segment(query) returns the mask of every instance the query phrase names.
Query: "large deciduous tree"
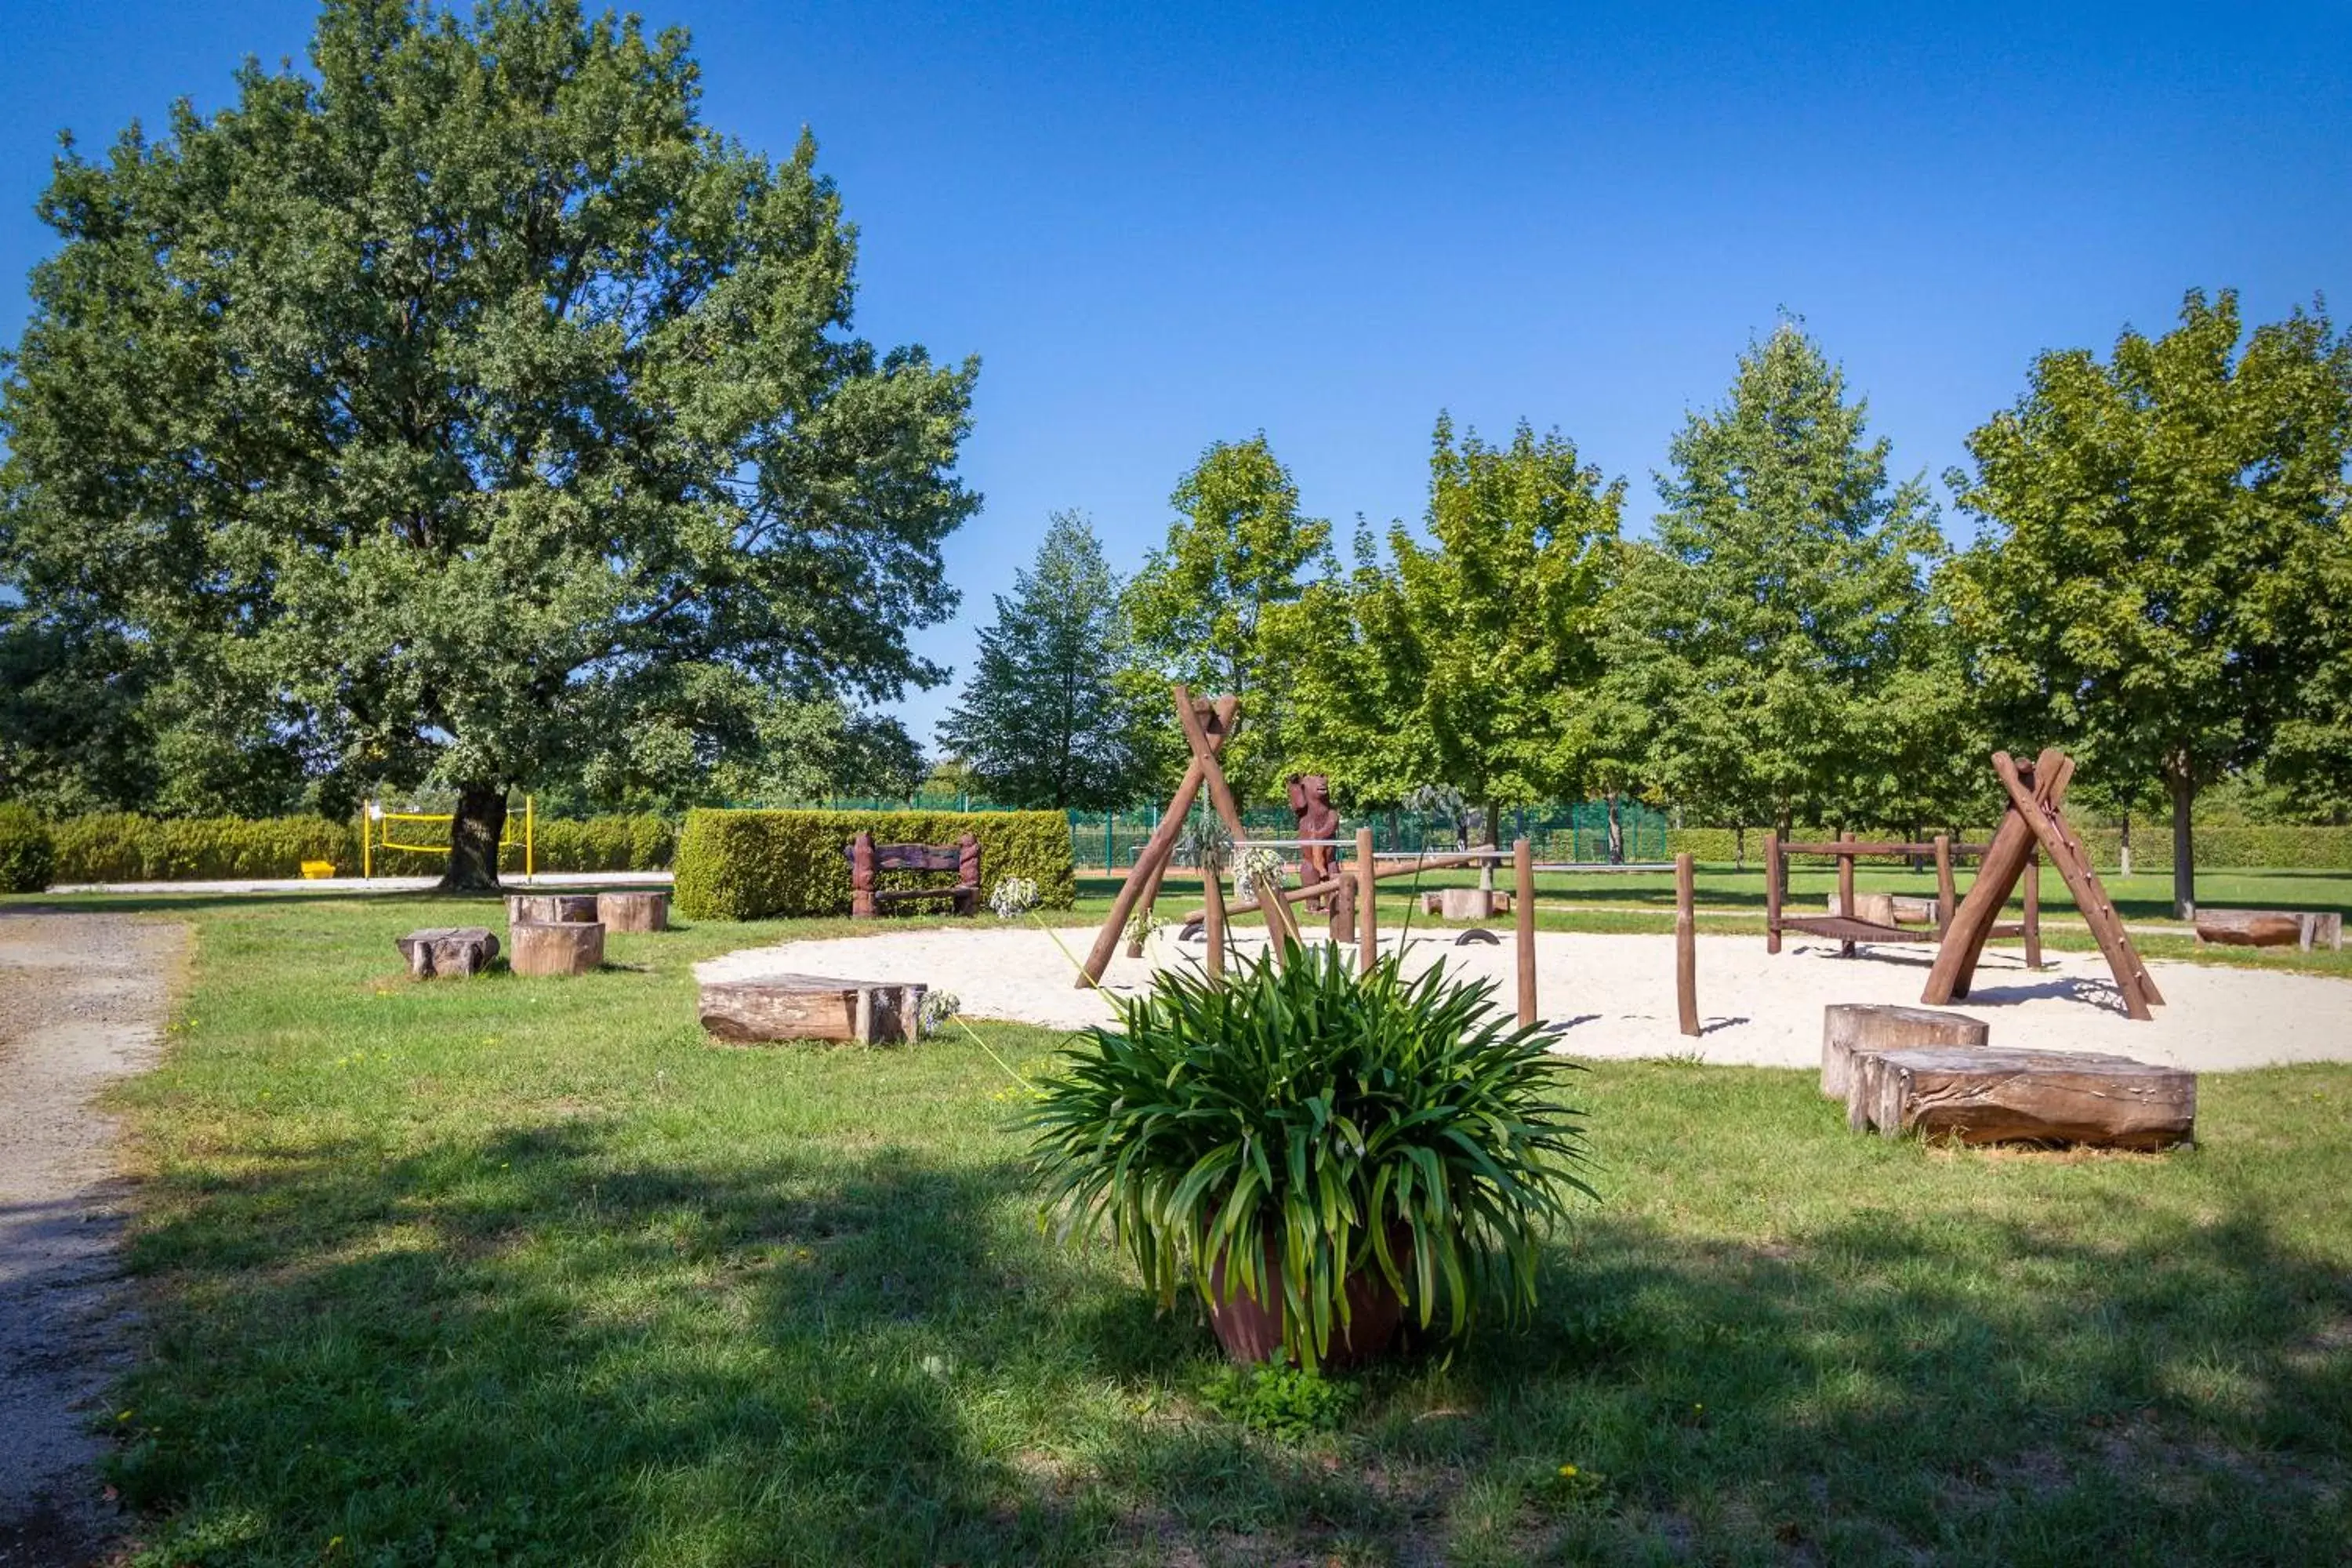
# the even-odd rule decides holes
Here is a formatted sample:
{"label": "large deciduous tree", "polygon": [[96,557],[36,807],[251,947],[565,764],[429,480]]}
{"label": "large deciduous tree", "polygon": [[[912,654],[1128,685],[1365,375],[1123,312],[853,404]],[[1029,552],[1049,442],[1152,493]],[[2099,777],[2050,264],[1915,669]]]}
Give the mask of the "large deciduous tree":
{"label": "large deciduous tree", "polygon": [[357,776],[443,784],[459,796],[447,885],[492,885],[507,790],[583,756],[677,697],[684,670],[731,671],[745,694],[887,698],[940,673],[908,651],[905,633],[950,612],[938,545],[977,503],[951,477],[977,367],[935,367],[919,348],[880,353],[850,334],[854,237],[809,141],[772,162],[700,123],[698,74],[683,35],[583,16],[573,0],[489,0],[465,19],[429,5],[339,0],[325,6],[305,71],[244,69],[234,106],[206,120],[183,105],[160,141],[130,131],[100,159],[64,153],[39,210],[63,244],[34,274],[30,319],[0,404],[10,456],[0,501],[0,571],[33,605],[70,595],[182,668],[216,668],[274,695],[308,755]]}
{"label": "large deciduous tree", "polygon": [[1591,707],[1594,754],[1700,816],[1786,826],[1801,815],[1850,824],[1932,816],[1957,773],[1948,759],[1967,748],[1967,697],[1948,657],[1926,574],[1944,551],[1934,508],[1922,481],[1889,482],[1889,441],[1866,435],[1866,404],[1847,398],[1842,374],[1792,321],[1743,354],[1727,403],[1690,417],[1672,443],[1654,540],[1629,545],[1608,607],[1602,689]]}
{"label": "large deciduous tree", "polygon": [[[1139,716],[1118,677],[1128,652],[1119,586],[1089,522],[1077,512],[1055,513],[1031,568],[1017,573],[1013,595],[995,596],[995,623],[981,630],[978,663],[957,704],[940,725],[940,742],[969,766],[972,782],[998,803],[1034,807],[1102,809],[1128,805],[1141,788],[1137,743]],[[1151,709],[1154,720],[1167,705],[1163,694]]]}
{"label": "large deciduous tree", "polygon": [[1955,563],[1949,593],[1980,684],[2004,736],[2023,746],[2060,742],[2081,752],[2084,769],[2162,783],[2173,807],[2175,904],[2184,916],[2195,902],[2192,806],[2200,789],[2259,759],[2284,722],[2300,757],[2326,755],[2327,698],[2351,652],[2342,615],[2345,471],[2352,439],[2352,349],[2318,309],[2244,332],[2234,292],[2187,294],[2176,329],[2156,339],[2126,329],[2105,363],[2085,350],[2051,351],[2035,361],[2025,395],[1969,437],[1973,470],[1949,476],[1960,505],[1986,521],[1984,536]]}
{"label": "large deciduous tree", "polygon": [[1358,799],[1395,802],[1420,786],[1444,786],[1481,807],[1493,843],[1500,808],[1585,786],[1588,759],[1575,743],[1574,707],[1599,677],[1597,614],[1619,528],[1624,486],[1580,463],[1574,446],[1555,432],[1539,437],[1523,422],[1507,446],[1491,446],[1440,416],[1433,435],[1425,541],[1400,525],[1390,530],[1385,567],[1368,535],[1359,539],[1354,574],[1317,583],[1284,621],[1284,649],[1295,683],[1296,760],[1324,772]]}
{"label": "large deciduous tree", "polygon": [[1232,694],[1241,699],[1242,725],[1220,759],[1237,794],[1246,800],[1277,798],[1286,754],[1288,674],[1268,652],[1268,610],[1297,601],[1304,590],[1301,574],[1328,554],[1329,524],[1300,514],[1297,487],[1262,434],[1242,442],[1213,444],[1179,484],[1170,500],[1177,514],[1164,542],[1129,584],[1125,605],[1139,661],[1165,679],[1186,681],[1205,694]]}

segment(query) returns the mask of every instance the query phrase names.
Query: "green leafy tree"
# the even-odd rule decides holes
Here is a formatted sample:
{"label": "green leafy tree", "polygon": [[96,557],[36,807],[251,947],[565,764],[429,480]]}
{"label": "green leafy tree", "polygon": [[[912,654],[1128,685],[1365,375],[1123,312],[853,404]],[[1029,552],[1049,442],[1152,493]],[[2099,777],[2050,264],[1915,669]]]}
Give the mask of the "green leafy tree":
{"label": "green leafy tree", "polygon": [[[2126,329],[2105,363],[2083,349],[2045,353],[2033,363],[2026,395],[1969,437],[1973,470],[1949,476],[1959,504],[1987,524],[1981,540],[1955,563],[1949,592],[1980,685],[2004,739],[2022,748],[2058,742],[2076,751],[2083,772],[2161,783],[2173,810],[2175,903],[2185,916],[2195,900],[2191,815],[2199,791],[2259,760],[2283,725],[2325,724],[2327,682],[2352,653],[2328,585],[2342,568],[2346,456],[2352,444],[2352,350],[2317,309],[2244,333],[2234,293],[2187,295],[2178,328],[2155,339]],[[2301,749],[2322,738],[2300,727],[2290,731]]]}
{"label": "green leafy tree", "polygon": [[1789,826],[1800,815],[1842,823],[1901,822],[1946,809],[1944,784],[1961,776],[1948,760],[1969,748],[1967,700],[1925,576],[1944,548],[1923,482],[1889,482],[1887,440],[1867,437],[1865,403],[1847,399],[1842,374],[1793,321],[1743,354],[1727,404],[1691,416],[1672,444],[1654,540],[1628,545],[1607,611],[1602,656],[1608,673],[1588,710],[1586,744],[1608,769],[1702,817]]}
{"label": "green leafy tree", "polygon": [[1241,700],[1242,726],[1221,757],[1236,794],[1246,801],[1276,798],[1286,764],[1289,681],[1268,650],[1268,612],[1302,597],[1302,573],[1328,555],[1329,524],[1300,515],[1297,485],[1261,434],[1243,442],[1213,444],[1174,490],[1170,504],[1179,514],[1164,542],[1129,585],[1125,601],[1139,664],[1166,680],[1183,680],[1203,695],[1233,694]]}
{"label": "green leafy tree", "polygon": [[995,623],[980,630],[977,668],[940,731],[941,744],[969,764],[975,786],[999,803],[1027,807],[1100,809],[1128,805],[1142,786],[1136,742],[1139,718],[1117,677],[1128,652],[1118,583],[1087,520],[1075,511],[1055,512],[1031,568],[1016,573],[1013,595],[995,596]]}
{"label": "green leafy tree", "polygon": [[39,210],[63,243],[34,273],[31,317],[1,397],[0,572],[32,605],[79,592],[107,624],[150,643],[177,669],[217,669],[281,700],[316,766],[454,789],[459,805],[446,886],[492,885],[507,790],[574,766],[677,697],[686,670],[740,672],[737,692],[887,699],[941,673],[909,652],[905,634],[952,610],[938,545],[977,503],[951,477],[977,367],[935,367],[919,348],[880,353],[850,334],[854,237],[808,140],[774,163],[701,124],[698,71],[681,32],[647,37],[634,20],[586,20],[573,0],[489,0],[465,19],[432,7],[336,0],[323,9],[305,71],[243,69],[236,105],[206,120],[182,105],[161,141],[131,130],[100,160],[65,152]]}
{"label": "green leafy tree", "polygon": [[1539,437],[1522,422],[1507,446],[1489,446],[1471,431],[1457,441],[1450,417],[1439,416],[1433,441],[1426,542],[1400,525],[1389,531],[1387,568],[1368,536],[1359,535],[1356,571],[1346,580],[1329,575],[1283,617],[1286,660],[1294,674],[1296,763],[1328,773],[1359,800],[1396,801],[1419,786],[1446,786],[1483,809],[1488,842],[1496,841],[1500,808],[1584,787],[1590,760],[1577,744],[1573,710],[1600,677],[1598,613],[1620,523],[1624,486],[1580,463],[1575,447],[1555,432]]}

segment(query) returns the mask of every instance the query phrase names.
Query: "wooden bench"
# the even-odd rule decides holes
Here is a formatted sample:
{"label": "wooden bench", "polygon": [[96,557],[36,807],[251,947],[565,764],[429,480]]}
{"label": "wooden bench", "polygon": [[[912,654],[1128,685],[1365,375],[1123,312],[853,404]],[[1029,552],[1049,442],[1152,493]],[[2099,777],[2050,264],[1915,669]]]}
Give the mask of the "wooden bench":
{"label": "wooden bench", "polygon": [[2024,1142],[2155,1150],[2193,1142],[2196,1108],[2196,1075],[2187,1070],[2097,1053],[1989,1048],[1919,1047],[1854,1057],[1848,1105],[1849,1126],[1895,1138],[1908,1132],[1967,1143]]}
{"label": "wooden bench", "polygon": [[2342,913],[2200,908],[2195,912],[2195,928],[2198,943],[2257,946],[2298,946],[2306,952],[2321,943],[2339,952],[2342,946]]}
{"label": "wooden bench", "polygon": [[[845,850],[852,874],[853,918],[875,918],[883,904],[930,899],[950,899],[957,915],[976,915],[981,899],[982,858],[978,839],[967,832],[953,845],[889,844],[877,845],[869,832],[859,832]],[[950,886],[880,889],[877,879],[881,873],[908,871],[957,874],[957,881]]]}
{"label": "wooden bench", "polygon": [[913,1041],[919,1035],[926,985],[786,973],[750,979],[704,982],[698,989],[698,1017],[704,1030],[721,1041],[742,1044],[803,1039],[881,1044]]}

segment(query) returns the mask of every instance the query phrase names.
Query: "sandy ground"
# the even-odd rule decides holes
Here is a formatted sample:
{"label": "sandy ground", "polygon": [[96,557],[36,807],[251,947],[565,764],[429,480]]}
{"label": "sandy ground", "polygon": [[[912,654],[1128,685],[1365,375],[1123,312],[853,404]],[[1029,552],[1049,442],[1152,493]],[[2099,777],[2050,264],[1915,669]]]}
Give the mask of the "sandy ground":
{"label": "sandy ground", "polygon": [[104,1447],[90,1428],[107,1384],[124,1365],[131,1323],[118,1281],[115,1250],[126,1195],[112,1157],[113,1125],[89,1101],[109,1082],[152,1064],[169,996],[187,951],[186,928],[109,915],[0,910],[0,1564],[59,1568],[89,1561],[104,1550],[116,1524],[92,1467]]}
{"label": "sandy ground", "polygon": [[[1676,1029],[1673,945],[1668,936],[1538,933],[1538,1015],[1555,1023],[1562,1053],[1592,1058],[1685,1057],[1727,1064],[1802,1067],[1818,1064],[1823,1006],[1838,1002],[1918,1003],[1933,949],[1916,945],[1871,947],[1851,961],[1838,957],[1835,945],[1797,937],[1769,956],[1759,936],[1697,938],[1697,982],[1703,1035],[1691,1040]],[[1990,1021],[1994,1046],[2105,1051],[2206,1072],[2309,1060],[2352,1060],[2352,981],[2222,966],[2151,963],[2148,968],[2168,1001],[2149,1023],[2126,1018],[2102,959],[2095,953],[2052,953],[2043,971],[2027,971],[2015,947],[1987,951],[1969,998],[1953,1009]],[[1092,942],[1092,931],[980,926],[789,943],[731,953],[697,967],[705,979],[792,972],[919,984],[955,993],[967,1015],[1075,1029],[1110,1017],[1101,995],[1075,988],[1076,961]],[[1407,961],[1495,980],[1505,1006],[1516,994],[1511,944],[1454,946],[1452,931],[1412,940]],[[1158,963],[1194,962],[1203,947],[1158,937],[1144,959],[1115,958],[1105,982],[1112,992],[1132,992]]]}

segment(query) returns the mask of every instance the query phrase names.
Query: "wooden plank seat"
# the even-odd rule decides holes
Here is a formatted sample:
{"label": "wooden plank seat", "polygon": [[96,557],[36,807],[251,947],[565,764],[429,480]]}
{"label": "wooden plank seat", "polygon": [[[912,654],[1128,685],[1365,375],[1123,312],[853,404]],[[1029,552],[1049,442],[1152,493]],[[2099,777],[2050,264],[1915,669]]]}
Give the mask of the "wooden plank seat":
{"label": "wooden plank seat", "polygon": [[[976,836],[966,832],[953,845],[877,844],[869,832],[858,832],[845,850],[852,874],[853,917],[874,918],[884,904],[940,899],[950,900],[957,915],[976,915],[981,900],[982,854]],[[954,873],[958,879],[953,885],[885,888],[878,885],[879,875],[896,872]]]}
{"label": "wooden plank seat", "polygon": [[2306,952],[2322,944],[2339,952],[2342,946],[2342,913],[2327,912],[2200,908],[2196,910],[2194,923],[2198,943],[2255,946],[2297,946]]}
{"label": "wooden plank seat", "polygon": [[2194,1141],[2196,1075],[2187,1070],[2100,1053],[1928,1046],[1856,1056],[1853,1058],[1848,1103],[1849,1126],[1895,1139],[1907,1132],[1972,1144],[2024,1141],[2154,1151]]}
{"label": "wooden plank seat", "polygon": [[748,979],[703,982],[698,990],[698,1017],[703,1029],[718,1039],[740,1045],[803,1039],[872,1044],[910,1042],[919,1036],[925,984],[869,981],[782,973]]}

